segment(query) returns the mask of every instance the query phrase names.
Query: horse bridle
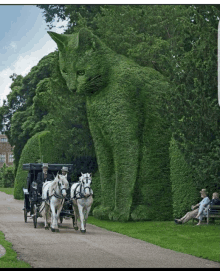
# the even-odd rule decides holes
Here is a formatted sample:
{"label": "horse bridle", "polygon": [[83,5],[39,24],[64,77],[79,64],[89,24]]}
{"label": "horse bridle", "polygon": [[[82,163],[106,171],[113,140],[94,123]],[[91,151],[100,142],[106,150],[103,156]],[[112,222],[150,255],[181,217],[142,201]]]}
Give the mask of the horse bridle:
{"label": "horse bridle", "polygon": [[[87,198],[92,195],[92,190],[90,186],[85,186],[84,188],[83,183],[85,183],[81,180],[80,184],[79,182],[75,189],[73,198],[77,199],[86,198]],[[85,196],[85,193],[84,193],[86,188],[90,188],[89,189],[90,194],[87,196]],[[80,191],[78,192],[76,192],[78,186],[80,186]],[[88,183],[88,181],[89,177],[85,177],[86,179],[86,183]],[[82,188],[83,186],[83,190],[82,192]],[[91,182],[90,185],[92,182],[91,180]]]}
{"label": "horse bridle", "polygon": [[[53,194],[56,198],[60,199],[64,199],[66,197],[62,195],[62,190],[66,190],[66,194],[67,193],[67,189],[65,187],[61,189],[61,196],[56,193],[55,188],[54,190],[54,194]],[[58,187],[59,186],[62,184],[58,183]]]}
{"label": "horse bridle", "polygon": [[[89,186],[83,186],[82,183],[83,185],[83,180],[81,185],[80,190],[81,192],[82,190],[82,185],[83,187],[84,189],[83,190],[85,193],[85,189],[88,188],[90,193],[88,197],[87,195],[88,198],[91,194],[91,187]],[[84,178],[86,179],[86,183],[88,183],[88,181],[89,177],[87,176]],[[90,184],[90,186],[92,182],[91,180]],[[85,196],[84,195],[84,197],[85,197]]]}

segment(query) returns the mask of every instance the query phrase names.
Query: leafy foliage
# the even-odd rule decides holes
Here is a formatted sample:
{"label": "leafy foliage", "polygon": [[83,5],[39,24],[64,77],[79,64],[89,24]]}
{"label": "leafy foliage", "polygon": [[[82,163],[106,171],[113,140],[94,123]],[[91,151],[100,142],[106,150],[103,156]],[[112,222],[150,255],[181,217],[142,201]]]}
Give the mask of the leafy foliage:
{"label": "leafy foliage", "polygon": [[196,187],[195,180],[195,176],[193,176],[193,171],[187,163],[184,158],[183,153],[179,149],[177,143],[173,137],[172,138],[170,144],[170,176],[172,187],[173,209],[173,214],[174,218],[180,218],[186,214],[187,212],[191,210],[191,206],[196,204],[201,201],[201,199],[198,188]]}
{"label": "leafy foliage", "polygon": [[13,188],[14,186],[14,181],[15,177],[14,172],[14,167],[12,166],[7,167],[5,163],[4,163],[2,168],[0,168],[0,187],[7,188]]}

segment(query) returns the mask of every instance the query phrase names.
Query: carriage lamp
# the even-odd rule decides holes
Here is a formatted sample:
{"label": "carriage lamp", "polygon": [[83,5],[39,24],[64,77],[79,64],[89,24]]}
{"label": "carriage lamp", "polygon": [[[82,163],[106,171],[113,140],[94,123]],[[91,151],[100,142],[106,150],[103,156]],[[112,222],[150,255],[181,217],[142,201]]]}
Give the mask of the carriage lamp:
{"label": "carriage lamp", "polygon": [[32,183],[32,187],[33,189],[37,189],[37,184],[34,180]]}

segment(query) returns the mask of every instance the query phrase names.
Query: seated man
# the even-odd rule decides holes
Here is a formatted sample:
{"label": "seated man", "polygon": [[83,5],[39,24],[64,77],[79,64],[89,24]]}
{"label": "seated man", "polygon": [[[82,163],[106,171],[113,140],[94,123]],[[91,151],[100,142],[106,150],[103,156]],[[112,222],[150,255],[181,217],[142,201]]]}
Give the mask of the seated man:
{"label": "seated man", "polygon": [[[203,212],[205,212],[205,208],[210,202],[210,200],[207,195],[208,195],[206,189],[202,189],[200,192],[203,199],[203,200],[194,206],[192,206],[192,210],[194,211],[188,212],[180,219],[176,219],[174,220],[176,224],[183,224],[187,222],[191,219],[195,218],[199,219],[199,223],[196,225],[200,225],[202,218]],[[200,208],[196,209],[194,209],[198,207]]]}
{"label": "seated man", "polygon": [[[212,196],[212,199],[208,207],[207,206],[207,210],[211,207],[209,206],[220,205],[220,203],[219,194],[216,192],[214,192]],[[216,211],[214,208],[210,210],[210,214],[214,214],[217,213],[217,209]]]}
{"label": "seated man", "polygon": [[38,192],[41,196],[42,194],[42,187],[44,182],[47,181],[51,181],[52,179],[52,178],[51,174],[48,174],[48,164],[44,163],[42,167],[42,172],[39,172],[37,176],[37,180],[36,181],[38,185]]}

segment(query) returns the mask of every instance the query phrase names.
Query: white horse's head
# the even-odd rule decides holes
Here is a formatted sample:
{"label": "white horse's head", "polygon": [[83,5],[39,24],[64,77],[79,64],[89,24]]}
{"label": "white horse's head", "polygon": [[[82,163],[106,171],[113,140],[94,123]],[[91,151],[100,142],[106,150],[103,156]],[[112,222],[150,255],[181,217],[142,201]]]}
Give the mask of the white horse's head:
{"label": "white horse's head", "polygon": [[92,173],[84,173],[86,174],[81,173],[80,180],[80,181],[82,184],[83,188],[83,192],[86,198],[87,197],[91,195],[91,190],[90,186],[92,183]]}
{"label": "white horse's head", "polygon": [[69,183],[67,179],[67,175],[59,175],[59,173],[56,177],[58,181],[58,185],[61,191],[63,197],[66,197],[67,191],[69,188]]}

